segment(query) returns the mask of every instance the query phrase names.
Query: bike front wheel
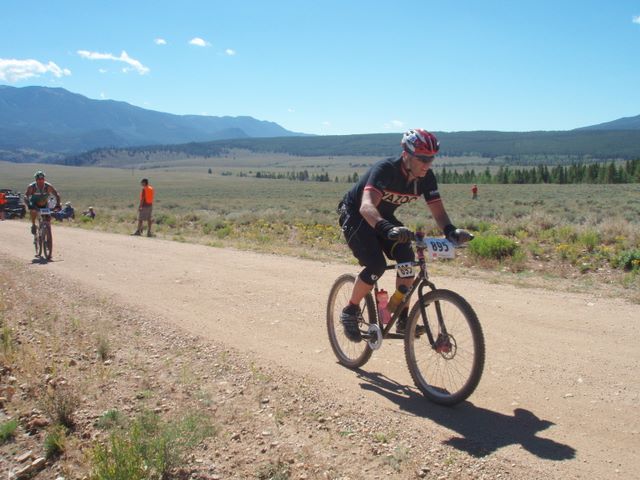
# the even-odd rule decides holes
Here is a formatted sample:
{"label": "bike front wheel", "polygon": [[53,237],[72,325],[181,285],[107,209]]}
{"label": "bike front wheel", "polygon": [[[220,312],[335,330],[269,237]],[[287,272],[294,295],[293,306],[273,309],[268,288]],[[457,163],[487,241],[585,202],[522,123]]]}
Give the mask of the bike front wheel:
{"label": "bike front wheel", "polygon": [[[349,302],[356,278],[353,274],[343,274],[336,280],[330,292],[327,307],[327,327],[330,344],[339,362],[346,367],[354,369],[363,365],[371,358],[372,350],[365,339],[359,342],[354,342],[348,339],[344,333],[340,317],[342,310]],[[362,319],[360,326],[361,333],[367,333],[369,325],[377,322],[372,294],[368,294],[361,305]]]}
{"label": "bike front wheel", "polygon": [[[485,355],[485,345],[482,329],[476,314],[467,301],[458,294],[449,290],[437,289],[427,293],[415,304],[410,313],[405,335],[405,356],[414,383],[428,399],[438,404],[450,406],[462,402],[470,396],[478,385],[483,371]],[[431,334],[432,342],[426,333],[415,337],[416,325],[424,325]],[[423,319],[421,303],[427,317]]]}
{"label": "bike front wheel", "polygon": [[52,256],[52,246],[53,248],[52,232],[50,223],[46,223],[43,228],[42,233],[42,249],[47,260],[51,260]]}
{"label": "bike front wheel", "polygon": [[34,235],[33,234],[34,240],[35,256],[39,258],[42,254],[42,237],[41,230],[39,227],[38,229]]}

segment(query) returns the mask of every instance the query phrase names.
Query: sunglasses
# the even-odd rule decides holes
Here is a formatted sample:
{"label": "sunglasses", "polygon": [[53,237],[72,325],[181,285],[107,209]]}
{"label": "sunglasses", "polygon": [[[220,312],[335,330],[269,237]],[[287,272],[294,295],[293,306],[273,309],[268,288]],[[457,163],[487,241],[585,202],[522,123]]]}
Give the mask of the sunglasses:
{"label": "sunglasses", "polygon": [[434,156],[422,156],[414,155],[414,158],[418,159],[421,163],[427,164],[433,162],[434,158]]}

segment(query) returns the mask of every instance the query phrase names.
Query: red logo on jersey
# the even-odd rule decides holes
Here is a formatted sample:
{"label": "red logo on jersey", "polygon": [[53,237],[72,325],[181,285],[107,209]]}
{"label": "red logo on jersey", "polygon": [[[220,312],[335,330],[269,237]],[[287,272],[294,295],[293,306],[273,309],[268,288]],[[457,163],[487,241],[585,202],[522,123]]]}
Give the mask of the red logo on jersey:
{"label": "red logo on jersey", "polygon": [[419,195],[400,193],[389,191],[383,191],[382,201],[384,201],[398,206],[406,204],[411,202],[417,200],[418,196]]}

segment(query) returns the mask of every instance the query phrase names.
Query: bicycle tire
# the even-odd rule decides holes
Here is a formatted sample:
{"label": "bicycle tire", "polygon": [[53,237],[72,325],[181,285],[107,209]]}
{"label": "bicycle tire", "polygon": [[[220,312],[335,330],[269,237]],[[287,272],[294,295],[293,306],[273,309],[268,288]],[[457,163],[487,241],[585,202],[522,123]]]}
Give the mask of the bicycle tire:
{"label": "bicycle tire", "polygon": [[[441,405],[452,406],[466,400],[476,389],[483,372],[485,356],[485,344],[481,325],[474,310],[462,296],[450,290],[436,289],[423,296],[421,300],[427,313],[427,321],[434,338],[444,340],[439,350],[431,346],[426,334],[415,337],[416,326],[422,323],[420,303],[416,302],[410,313],[404,340],[406,361],[412,378],[416,386],[429,400]],[[436,305],[440,307],[444,320],[448,336],[441,335],[437,318]]]}
{"label": "bicycle tire", "polygon": [[44,255],[47,260],[51,260],[52,256],[52,246],[53,248],[52,232],[50,223],[46,223],[43,229],[43,235],[42,239]]}
{"label": "bicycle tire", "polygon": [[35,257],[40,257],[42,253],[42,244],[41,237],[42,237],[41,233],[40,226],[38,226],[38,229],[34,235],[33,234],[34,239]]}
{"label": "bicycle tire", "polygon": [[[352,369],[360,367],[368,361],[372,354],[372,350],[366,341],[356,342],[351,341],[345,336],[340,319],[340,313],[349,301],[356,278],[353,274],[344,274],[337,278],[332,287],[329,296],[327,306],[327,328],[330,344],[340,364]],[[370,293],[365,297],[362,312],[364,332],[369,324],[377,322],[373,298]]]}

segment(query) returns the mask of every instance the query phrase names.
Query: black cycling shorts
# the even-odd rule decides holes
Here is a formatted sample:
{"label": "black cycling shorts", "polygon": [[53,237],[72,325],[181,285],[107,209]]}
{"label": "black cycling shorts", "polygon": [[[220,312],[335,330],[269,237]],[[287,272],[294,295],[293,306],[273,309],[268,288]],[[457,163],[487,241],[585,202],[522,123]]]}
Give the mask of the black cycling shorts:
{"label": "black cycling shorts", "polygon": [[[385,257],[400,263],[415,261],[415,254],[409,243],[398,243],[394,241],[382,238],[364,219],[359,213],[353,213],[342,207],[340,214],[339,223],[348,245],[361,265],[366,267],[360,278],[368,284],[373,284],[384,273],[387,263]],[[392,220],[393,225],[401,225],[396,218]]]}

